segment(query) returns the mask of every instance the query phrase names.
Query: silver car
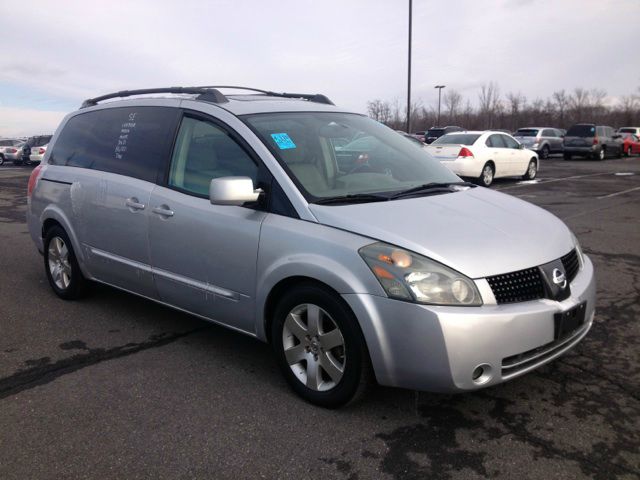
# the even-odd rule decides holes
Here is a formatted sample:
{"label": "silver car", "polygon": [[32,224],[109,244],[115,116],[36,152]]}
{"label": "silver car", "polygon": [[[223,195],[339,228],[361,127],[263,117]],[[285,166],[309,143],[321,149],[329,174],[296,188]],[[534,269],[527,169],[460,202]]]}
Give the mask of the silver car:
{"label": "silver car", "polygon": [[21,156],[22,152],[22,145],[24,145],[24,140],[16,139],[0,139],[0,165],[4,165],[5,161],[13,161],[17,159]]}
{"label": "silver car", "polygon": [[564,149],[563,144],[564,133],[558,129],[547,127],[529,127],[518,129],[513,136],[526,148],[534,151],[539,154],[540,158],[544,159],[548,159],[551,154],[558,153],[563,153]]}
{"label": "silver car", "polygon": [[[359,397],[373,379],[383,385],[439,392],[468,392],[516,378],[567,352],[587,334],[594,320],[595,294],[594,267],[567,226],[552,214],[514,197],[467,183],[392,130],[364,116],[336,107],[325,96],[266,92],[226,95],[212,86],[120,92],[86,101],[81,109],[68,115],[57,129],[41,165],[35,169],[28,183],[28,224],[31,237],[44,257],[45,273],[54,292],[63,299],[75,299],[86,292],[89,281],[100,282],[167,305],[271,343],[286,380],[302,398],[322,406],[337,407]],[[377,139],[367,151],[339,147],[368,136]]]}

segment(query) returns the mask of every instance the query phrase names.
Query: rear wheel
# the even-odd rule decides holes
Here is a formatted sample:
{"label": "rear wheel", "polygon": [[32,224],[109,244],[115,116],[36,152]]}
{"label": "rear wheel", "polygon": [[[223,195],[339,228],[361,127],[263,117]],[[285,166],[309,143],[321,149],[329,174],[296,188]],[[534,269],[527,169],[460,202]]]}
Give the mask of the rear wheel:
{"label": "rear wheel", "polygon": [[633,147],[629,146],[626,152],[626,156],[628,157],[632,156],[632,148]]}
{"label": "rear wheel", "polygon": [[604,146],[602,147],[601,147],[599,151],[592,154],[592,157],[593,159],[601,161],[605,159],[606,155],[606,150]]}
{"label": "rear wheel", "polygon": [[86,292],[87,286],[87,281],[84,277],[80,269],[72,246],[68,236],[62,227],[56,225],[47,230],[44,243],[44,261],[47,278],[54,292],[60,297],[67,300],[71,300],[79,298]]}
{"label": "rear wheel", "polygon": [[495,172],[493,165],[488,161],[483,167],[481,174],[477,180],[478,184],[485,187],[489,187],[493,183]]}
{"label": "rear wheel", "polygon": [[541,158],[544,159],[548,159],[550,154],[550,150],[548,146],[546,144],[542,149],[540,153]]}
{"label": "rear wheel", "polygon": [[526,180],[534,180],[537,174],[537,163],[533,158],[529,163],[526,173],[523,175],[523,179]]}
{"label": "rear wheel", "polygon": [[312,403],[329,408],[336,408],[355,400],[362,395],[371,381],[371,367],[365,342],[356,319],[346,304],[335,294],[316,285],[309,283],[300,286],[291,291],[281,300],[276,308],[271,330],[272,344],[280,367],[289,385],[299,396]]}

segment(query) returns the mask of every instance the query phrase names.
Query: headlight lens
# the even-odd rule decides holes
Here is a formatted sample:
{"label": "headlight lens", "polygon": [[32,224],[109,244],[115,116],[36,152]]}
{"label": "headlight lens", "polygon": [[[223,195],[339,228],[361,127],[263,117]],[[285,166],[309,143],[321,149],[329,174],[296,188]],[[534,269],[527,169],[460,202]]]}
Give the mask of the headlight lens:
{"label": "headlight lens", "polygon": [[582,268],[584,264],[583,252],[580,244],[576,236],[572,233],[571,233],[578,259],[579,260],[580,268]]}
{"label": "headlight lens", "polygon": [[420,255],[383,243],[375,243],[359,249],[359,253],[368,265],[388,295],[393,298],[429,304],[467,306],[477,306],[482,305],[481,297],[473,281],[461,274],[441,264]]}

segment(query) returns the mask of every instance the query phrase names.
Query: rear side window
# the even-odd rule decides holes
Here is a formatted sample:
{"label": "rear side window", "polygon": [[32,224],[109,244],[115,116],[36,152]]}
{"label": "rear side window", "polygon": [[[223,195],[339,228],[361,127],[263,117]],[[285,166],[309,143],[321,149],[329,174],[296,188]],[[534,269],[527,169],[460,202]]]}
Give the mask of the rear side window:
{"label": "rear side window", "polygon": [[514,139],[509,136],[505,135],[500,135],[503,141],[507,148],[515,149],[519,149],[519,143]]}
{"label": "rear side window", "polygon": [[98,170],[127,176],[151,182],[156,182],[158,173],[168,161],[170,148],[178,117],[178,109],[163,107],[123,107],[87,112],[74,116],[67,123],[53,147],[49,163]]}
{"label": "rear side window", "polygon": [[181,124],[172,159],[168,183],[172,187],[201,196],[208,196],[211,179],[222,177],[237,176],[251,177],[255,185],[257,181],[258,167],[245,150],[225,131],[213,123],[185,116]]}
{"label": "rear side window", "polygon": [[636,128],[621,128],[620,130],[619,128],[619,133],[630,133],[635,134],[636,132]]}
{"label": "rear side window", "polygon": [[556,137],[557,135],[555,130],[551,129],[546,129],[542,131],[542,136],[545,137]]}
{"label": "rear side window", "polygon": [[492,135],[487,139],[486,144],[486,146],[494,148],[506,148],[506,144],[504,142],[502,138],[502,135]]}
{"label": "rear side window", "polygon": [[439,137],[445,134],[445,129],[431,129],[427,131],[426,136],[429,137]]}
{"label": "rear side window", "polygon": [[581,137],[591,137],[595,136],[595,126],[591,125],[575,125],[571,127],[567,132],[566,136]]}

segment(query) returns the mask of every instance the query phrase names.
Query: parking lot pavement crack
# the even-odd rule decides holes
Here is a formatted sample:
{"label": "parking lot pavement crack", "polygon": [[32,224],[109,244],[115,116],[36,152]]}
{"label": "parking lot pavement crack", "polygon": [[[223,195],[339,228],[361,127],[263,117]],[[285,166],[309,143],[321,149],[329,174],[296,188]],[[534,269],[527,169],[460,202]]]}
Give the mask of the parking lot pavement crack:
{"label": "parking lot pavement crack", "polygon": [[209,325],[183,332],[170,332],[154,335],[139,343],[131,343],[106,349],[102,348],[87,349],[82,353],[61,359],[53,363],[41,362],[31,368],[21,370],[7,377],[0,378],[0,400],[29,389],[49,383],[62,376],[102,362],[127,356],[143,351],[164,346],[185,337],[211,328]]}

